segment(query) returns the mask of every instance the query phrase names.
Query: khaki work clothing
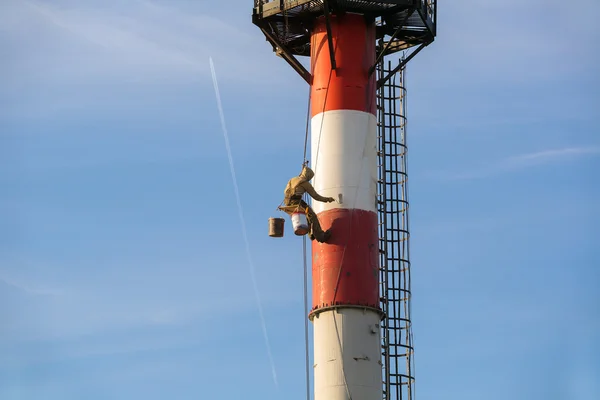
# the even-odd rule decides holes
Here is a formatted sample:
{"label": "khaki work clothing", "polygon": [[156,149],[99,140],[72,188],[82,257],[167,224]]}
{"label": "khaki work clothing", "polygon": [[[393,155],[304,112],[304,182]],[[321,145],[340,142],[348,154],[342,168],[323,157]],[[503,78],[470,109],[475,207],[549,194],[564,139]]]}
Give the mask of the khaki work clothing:
{"label": "khaki work clothing", "polygon": [[330,197],[326,197],[319,195],[309,181],[314,177],[314,172],[309,168],[305,166],[300,175],[289,180],[284,193],[284,206],[298,206],[307,211],[307,220],[309,227],[309,233],[311,240],[315,239],[320,242],[326,242],[330,235],[329,231],[323,232],[316,214],[308,204],[302,200],[302,196],[307,193],[315,200],[325,202],[330,202],[335,200]]}

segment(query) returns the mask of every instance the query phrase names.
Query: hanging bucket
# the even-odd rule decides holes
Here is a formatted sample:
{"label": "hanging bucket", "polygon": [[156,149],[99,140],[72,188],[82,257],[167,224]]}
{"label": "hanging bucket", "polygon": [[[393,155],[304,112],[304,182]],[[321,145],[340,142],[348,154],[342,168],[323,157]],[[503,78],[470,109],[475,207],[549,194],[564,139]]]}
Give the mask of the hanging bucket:
{"label": "hanging bucket", "polygon": [[300,236],[306,235],[308,233],[309,229],[306,216],[304,212],[297,211],[292,214],[291,219],[292,217],[292,223],[295,235]]}
{"label": "hanging bucket", "polygon": [[273,218],[269,218],[269,236],[272,237],[283,237],[284,235],[284,223],[286,221],[282,218],[275,218],[271,217]]}

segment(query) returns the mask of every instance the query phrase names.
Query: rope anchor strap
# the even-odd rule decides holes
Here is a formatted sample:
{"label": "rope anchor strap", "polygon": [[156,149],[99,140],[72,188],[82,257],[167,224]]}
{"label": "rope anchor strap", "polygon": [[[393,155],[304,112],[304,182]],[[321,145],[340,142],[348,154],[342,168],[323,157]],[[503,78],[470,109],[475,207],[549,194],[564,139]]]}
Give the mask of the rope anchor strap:
{"label": "rope anchor strap", "polygon": [[304,208],[300,204],[296,205],[284,206],[279,206],[277,209],[289,215],[292,215],[293,213],[300,212],[304,213],[308,215],[308,208]]}

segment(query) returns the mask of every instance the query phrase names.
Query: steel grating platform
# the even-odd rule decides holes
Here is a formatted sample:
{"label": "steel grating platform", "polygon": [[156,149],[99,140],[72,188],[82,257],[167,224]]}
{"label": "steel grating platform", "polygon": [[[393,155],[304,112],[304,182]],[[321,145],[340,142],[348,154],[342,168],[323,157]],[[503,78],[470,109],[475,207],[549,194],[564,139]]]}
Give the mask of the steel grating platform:
{"label": "steel grating platform", "polygon": [[382,0],[376,1],[354,0],[273,0],[269,1],[254,0],[253,23],[262,29],[274,48],[285,48],[290,55],[299,56],[310,56],[310,35],[312,24],[315,19],[325,15],[329,9],[331,14],[354,13],[361,14],[376,21],[378,43],[377,48],[378,54],[388,55],[414,46],[431,43],[435,39],[436,29],[436,0]]}

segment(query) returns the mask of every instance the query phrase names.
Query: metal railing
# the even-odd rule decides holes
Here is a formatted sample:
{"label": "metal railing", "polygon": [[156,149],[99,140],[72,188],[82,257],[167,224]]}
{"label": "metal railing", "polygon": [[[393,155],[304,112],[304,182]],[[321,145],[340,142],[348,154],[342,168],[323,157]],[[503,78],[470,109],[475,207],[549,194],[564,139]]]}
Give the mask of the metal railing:
{"label": "metal railing", "polygon": [[[408,209],[406,123],[406,90],[404,84],[405,70],[402,68],[377,90],[378,126],[378,167],[378,201],[380,252],[380,285],[381,307],[385,314],[381,327],[384,400],[413,400],[414,392],[414,376],[413,343],[410,311],[411,289],[410,273]],[[393,69],[391,62],[378,63],[378,74],[380,78],[389,74]]]}

